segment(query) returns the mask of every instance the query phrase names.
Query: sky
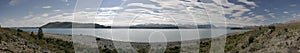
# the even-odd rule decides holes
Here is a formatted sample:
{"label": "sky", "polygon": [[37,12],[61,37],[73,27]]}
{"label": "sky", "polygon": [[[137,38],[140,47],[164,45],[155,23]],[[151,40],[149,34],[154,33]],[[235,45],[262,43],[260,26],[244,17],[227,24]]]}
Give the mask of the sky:
{"label": "sky", "polygon": [[125,26],[129,25],[150,23],[163,24],[213,24],[219,26],[247,26],[262,25],[266,25],[274,23],[282,23],[287,22],[291,20],[299,19],[300,13],[300,4],[300,0],[0,0],[0,25],[4,27],[36,27],[44,25],[50,22],[70,22],[93,23],[97,23],[103,25],[112,25]]}

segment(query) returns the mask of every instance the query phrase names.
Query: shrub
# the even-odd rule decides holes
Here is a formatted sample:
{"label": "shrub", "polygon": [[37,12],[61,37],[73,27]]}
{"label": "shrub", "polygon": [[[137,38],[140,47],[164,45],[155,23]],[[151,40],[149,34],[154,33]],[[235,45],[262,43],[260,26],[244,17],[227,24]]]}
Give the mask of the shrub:
{"label": "shrub", "polygon": [[39,28],[38,32],[37,36],[38,34],[38,38],[41,38],[39,39],[43,38],[43,34],[44,36],[42,28]]}
{"label": "shrub", "polygon": [[142,48],[138,50],[138,53],[147,53],[147,50],[144,48]]}
{"label": "shrub", "polygon": [[34,33],[32,32],[31,31],[30,36],[34,36]]}
{"label": "shrub", "polygon": [[23,30],[17,29],[18,32],[23,32]]}

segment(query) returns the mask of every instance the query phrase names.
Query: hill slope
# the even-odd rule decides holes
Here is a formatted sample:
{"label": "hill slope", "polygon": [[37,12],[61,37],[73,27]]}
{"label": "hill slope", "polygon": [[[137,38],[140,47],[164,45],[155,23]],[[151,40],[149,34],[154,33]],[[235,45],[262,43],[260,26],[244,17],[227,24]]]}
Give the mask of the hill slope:
{"label": "hill slope", "polygon": [[[260,27],[262,28],[253,29],[248,32],[236,34],[228,35],[226,39],[226,44],[224,50],[225,48],[225,53],[299,53],[300,51],[300,22],[293,22],[295,23],[278,24],[270,26]],[[200,53],[209,53],[210,46],[211,40],[207,40],[205,41],[201,41],[200,44]]]}
{"label": "hill slope", "polygon": [[69,42],[58,39],[50,38],[44,38],[40,39],[35,35],[31,35],[27,32],[24,32],[20,30],[13,30],[0,28],[0,53],[31,53],[45,53],[43,52],[51,53],[55,53],[68,52],[66,53],[74,52],[73,49],[72,42]]}
{"label": "hill slope", "polygon": [[42,28],[73,28],[71,27],[76,28],[103,28],[106,26],[92,23],[81,23],[67,22],[49,22],[51,23],[47,23],[47,24],[42,26]]}
{"label": "hill slope", "polygon": [[275,52],[284,53],[295,53],[300,52],[300,22],[296,22],[298,23],[290,23],[277,25],[264,27],[259,29],[255,29],[251,31],[245,33],[233,35],[228,36],[227,39],[225,50],[230,53],[234,52],[245,53],[251,52],[252,53],[277,53]]}

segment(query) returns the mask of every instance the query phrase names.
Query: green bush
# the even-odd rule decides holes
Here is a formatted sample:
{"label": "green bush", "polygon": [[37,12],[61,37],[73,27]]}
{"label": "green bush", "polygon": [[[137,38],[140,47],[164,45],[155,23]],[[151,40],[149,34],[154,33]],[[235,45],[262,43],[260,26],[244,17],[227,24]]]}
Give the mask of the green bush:
{"label": "green bush", "polygon": [[43,35],[43,31],[42,28],[38,28],[39,30],[38,29],[38,34],[37,34],[39,39],[42,39],[44,34]]}
{"label": "green bush", "polygon": [[147,49],[143,48],[142,48],[138,50],[138,53],[148,53]]}
{"label": "green bush", "polygon": [[171,48],[167,48],[165,51],[165,53],[180,53],[180,47],[174,46],[176,47]]}

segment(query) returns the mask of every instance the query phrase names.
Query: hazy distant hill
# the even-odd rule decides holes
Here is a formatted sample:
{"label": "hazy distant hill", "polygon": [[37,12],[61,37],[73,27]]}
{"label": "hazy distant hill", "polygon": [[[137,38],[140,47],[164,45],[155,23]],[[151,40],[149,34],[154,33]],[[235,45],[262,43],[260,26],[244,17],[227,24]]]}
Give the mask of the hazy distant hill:
{"label": "hazy distant hill", "polygon": [[139,24],[131,27],[178,27],[176,25],[170,24],[154,24],[150,23],[152,24]]}
{"label": "hazy distant hill", "polygon": [[[42,28],[73,28],[71,27],[76,28],[106,28],[104,27],[106,26],[92,23],[82,23],[68,22],[51,22],[47,24],[42,26]],[[73,24],[73,25],[72,26],[72,24]]]}
{"label": "hazy distant hill", "polygon": [[[193,26],[195,25],[183,24],[178,24],[181,26],[179,26],[172,24],[155,24],[151,23],[149,24],[140,24],[132,26],[130,27],[133,28],[180,28],[178,27],[185,28],[195,28]],[[197,28],[216,28],[216,26],[209,24],[206,24],[202,25],[197,25]]]}
{"label": "hazy distant hill", "polygon": [[216,26],[211,24],[206,24],[202,25],[198,25],[198,28],[216,28]]}
{"label": "hazy distant hill", "polygon": [[[49,22],[51,23],[46,23],[48,24],[44,25],[40,27],[47,28],[73,28],[71,27],[76,28],[111,28],[111,26],[106,26],[93,23],[83,23],[67,22]],[[152,23],[148,24],[143,24],[133,25],[129,27],[132,28],[141,28],[145,29],[150,28],[157,29],[155,28],[160,29],[175,29],[180,28],[176,25],[170,24],[155,24]],[[209,24],[205,24],[203,25],[197,25],[198,27],[196,28],[216,28],[216,26]],[[194,25],[184,24],[179,24],[183,27],[181,28],[193,28],[195,27],[191,27]],[[116,27],[112,27],[115,28],[126,28],[128,27],[114,26]]]}
{"label": "hazy distant hill", "polygon": [[179,28],[175,25],[169,24],[155,24],[151,23],[149,24],[141,24],[130,26],[130,28],[145,28],[158,29],[175,29]]}

